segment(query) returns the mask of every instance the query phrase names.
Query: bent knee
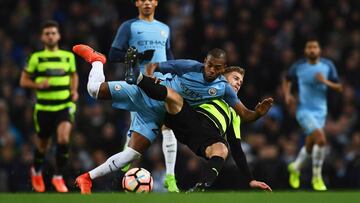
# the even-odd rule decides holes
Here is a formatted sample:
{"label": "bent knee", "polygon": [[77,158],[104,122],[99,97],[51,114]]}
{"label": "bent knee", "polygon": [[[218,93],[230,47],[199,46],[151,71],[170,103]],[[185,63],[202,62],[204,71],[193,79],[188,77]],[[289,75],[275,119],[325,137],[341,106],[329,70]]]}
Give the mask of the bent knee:
{"label": "bent knee", "polygon": [[210,158],[214,156],[219,156],[225,159],[227,158],[228,154],[228,149],[224,143],[217,142],[219,143],[212,144],[211,146],[207,147],[205,153],[207,158]]}

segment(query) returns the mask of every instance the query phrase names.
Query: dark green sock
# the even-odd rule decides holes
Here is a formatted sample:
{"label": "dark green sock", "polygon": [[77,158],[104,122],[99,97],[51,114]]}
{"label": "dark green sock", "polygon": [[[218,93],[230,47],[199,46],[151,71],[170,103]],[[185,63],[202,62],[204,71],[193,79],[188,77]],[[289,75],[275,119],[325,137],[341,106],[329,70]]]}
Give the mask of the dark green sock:
{"label": "dark green sock", "polygon": [[67,164],[69,157],[69,145],[67,144],[57,144],[56,151],[56,175],[61,175],[63,174]]}

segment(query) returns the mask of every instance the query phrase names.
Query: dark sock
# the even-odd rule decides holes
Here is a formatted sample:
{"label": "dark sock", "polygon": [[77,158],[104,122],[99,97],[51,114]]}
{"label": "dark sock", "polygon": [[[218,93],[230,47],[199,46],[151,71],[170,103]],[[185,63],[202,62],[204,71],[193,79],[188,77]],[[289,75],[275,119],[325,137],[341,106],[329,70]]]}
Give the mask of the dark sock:
{"label": "dark sock", "polygon": [[56,175],[62,175],[67,164],[69,156],[69,148],[68,144],[57,144],[56,153]]}
{"label": "dark sock", "polygon": [[225,161],[222,157],[218,156],[214,156],[209,159],[207,164],[206,167],[204,167],[202,176],[201,181],[201,183],[203,183],[205,187],[210,187],[215,181],[223,166]]}
{"label": "dark sock", "polygon": [[163,101],[166,99],[167,95],[167,88],[164,86],[159,84],[155,84],[155,83],[154,79],[151,78],[143,75],[143,77],[139,83],[137,85],[151,98],[155,100]]}
{"label": "dark sock", "polygon": [[41,169],[44,162],[45,154],[40,152],[39,150],[35,149],[34,155],[34,159],[33,164],[36,172],[39,172]]}

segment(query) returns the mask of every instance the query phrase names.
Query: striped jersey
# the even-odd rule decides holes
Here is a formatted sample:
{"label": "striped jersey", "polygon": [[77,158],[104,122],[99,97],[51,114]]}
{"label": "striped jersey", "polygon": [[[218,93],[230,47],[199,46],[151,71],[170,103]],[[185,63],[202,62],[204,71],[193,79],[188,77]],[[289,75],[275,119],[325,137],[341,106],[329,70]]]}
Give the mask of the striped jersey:
{"label": "striped jersey", "polygon": [[29,61],[25,71],[31,75],[36,83],[41,83],[46,80],[48,80],[50,87],[46,89],[36,90],[36,95],[37,99],[35,107],[36,110],[49,111],[58,111],[69,107],[73,107],[76,105],[71,101],[70,86],[70,75],[76,72],[75,59],[74,54],[70,52],[62,50],[52,51],[47,50],[43,50],[32,54]]}

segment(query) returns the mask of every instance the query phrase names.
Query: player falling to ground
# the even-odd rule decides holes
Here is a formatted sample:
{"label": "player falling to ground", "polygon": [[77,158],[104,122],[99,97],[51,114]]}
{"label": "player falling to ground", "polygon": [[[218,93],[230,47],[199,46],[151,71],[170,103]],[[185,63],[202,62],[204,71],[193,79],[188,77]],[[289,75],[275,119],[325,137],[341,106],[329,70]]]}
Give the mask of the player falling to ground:
{"label": "player falling to ground", "polygon": [[[129,147],[111,157],[104,163],[89,172],[83,174],[75,179],[83,194],[90,193],[92,185],[92,179],[108,174],[139,158],[148,148],[157,135],[153,129],[158,128],[164,121],[166,103],[151,99],[137,86],[128,84],[124,81],[119,81],[105,82],[105,77],[103,71],[103,65],[106,60],[104,56],[96,52],[91,48],[85,45],[75,45],[72,50],[88,62],[92,64],[92,68],[89,74],[88,87],[88,92],[93,98],[103,100],[105,99],[113,101],[113,105],[120,108],[138,112],[130,127],[131,135]],[[204,64],[190,60],[179,60],[159,63],[171,68],[172,64],[176,63],[177,65],[175,69],[183,74],[171,76],[170,78],[163,77],[163,83],[170,86],[175,87],[191,100],[191,104],[200,104],[214,98],[219,98],[223,97],[228,102],[234,104],[238,104],[237,108],[241,111],[242,118],[246,121],[254,120],[265,114],[271,106],[273,99],[267,99],[262,102],[256,107],[256,111],[251,111],[242,105],[237,97],[236,93],[223,77],[219,75],[221,69],[225,68],[226,55],[222,50],[214,49],[208,53]],[[211,146],[214,149],[209,154],[223,153],[224,139],[213,131],[209,135],[204,133],[208,129],[199,130],[203,133],[197,133],[202,125],[197,122],[192,123],[193,119],[197,120],[197,116],[190,119],[182,120],[179,124],[185,129],[190,129],[189,134],[185,133],[179,134],[180,138],[189,138],[189,140],[182,140],[184,144],[188,145],[195,153],[204,157],[206,148]],[[212,165],[219,171],[224,162],[222,157],[217,156],[212,159],[208,160],[207,168],[211,171]],[[206,182],[212,183],[217,175],[210,171],[212,180]],[[192,108],[188,105],[185,107],[192,112]],[[217,142],[222,142],[214,146],[211,145]],[[152,87],[153,80],[148,84]],[[189,123],[190,128],[183,123]],[[131,47],[128,52],[133,53]],[[183,102],[181,95],[179,102]],[[217,71],[213,72],[215,66]],[[135,77],[133,81],[138,81]],[[180,91],[182,86],[184,91]],[[222,148],[217,148],[220,144]],[[194,132],[191,131],[196,128]]]}
{"label": "player falling to ground", "polygon": [[72,125],[76,108],[74,102],[78,100],[78,76],[76,72],[74,53],[59,49],[58,43],[60,39],[59,26],[57,22],[53,21],[46,21],[43,25],[41,31],[41,40],[44,46],[44,50],[32,54],[26,68],[22,73],[20,81],[20,86],[24,88],[35,89],[37,99],[34,111],[34,122],[37,136],[35,145],[34,162],[31,171],[31,180],[33,188],[37,192],[45,192],[45,186],[42,174],[42,166],[44,162],[45,155],[50,143],[50,139],[53,134],[56,134],[56,171],[51,181],[57,192],[69,192],[65,184],[62,175],[69,158],[69,142]]}
{"label": "player falling to ground", "polygon": [[[305,59],[302,59],[293,64],[288,72],[287,77],[283,84],[284,95],[286,104],[290,107],[296,105],[296,118],[306,135],[305,146],[302,147],[295,161],[289,164],[288,169],[290,174],[289,181],[291,187],[296,188],[300,188],[300,171],[307,158],[311,156],[312,160],[312,186],[314,190],[323,191],[328,190],[322,178],[322,167],[325,157],[325,153],[326,137],[323,129],[327,113],[327,88],[340,92],[342,91],[342,86],[338,81],[338,75],[335,66],[330,60],[320,57],[321,53],[321,48],[317,39],[308,39],[305,45]],[[298,85],[298,93],[299,101],[295,104],[295,99],[291,92],[291,85],[295,80]]]}
{"label": "player falling to ground", "polygon": [[[211,186],[217,177],[223,165],[228,154],[227,143],[223,136],[219,136],[219,130],[208,125],[209,122],[207,117],[197,113],[190,105],[195,106],[199,105],[212,98],[224,98],[224,100],[243,120],[248,122],[256,120],[267,113],[271,107],[273,102],[273,98],[268,98],[258,103],[254,111],[247,109],[238,98],[234,90],[220,74],[225,70],[225,65],[226,56],[225,52],[219,49],[212,49],[205,59],[204,64],[191,60],[176,60],[160,63],[149,63],[146,68],[145,72],[146,76],[137,71],[138,75],[136,84],[152,99],[165,102],[166,113],[164,121],[165,125],[173,129],[178,140],[189,147],[194,153],[208,160],[207,165],[203,170],[200,180],[192,190],[205,190]],[[152,79],[154,71],[159,71],[163,73],[171,73],[177,75],[170,83],[154,83]]]}
{"label": "player falling to ground", "polygon": [[[218,130],[218,135],[224,137],[228,144],[226,146],[230,149],[235,162],[240,172],[239,175],[244,176],[250,188],[259,188],[268,191],[273,191],[266,183],[255,180],[252,175],[249,169],[247,162],[246,157],[242,149],[241,142],[240,126],[241,122],[241,118],[236,113],[233,108],[229,107],[226,102],[221,99],[215,99],[200,105],[195,109],[197,113],[205,116],[207,121],[208,125]],[[237,94],[241,87],[242,86],[245,73],[245,70],[240,67],[236,66],[232,66],[226,68],[223,74],[228,82],[232,87]],[[201,182],[194,187],[190,191],[205,189],[201,186]],[[207,149],[210,150],[211,148]]]}
{"label": "player falling to ground", "polygon": [[[111,46],[108,58],[110,62],[124,62],[127,49],[131,46],[136,47],[138,51],[142,53],[140,64],[141,69],[143,70],[144,65],[150,61],[153,62],[160,62],[173,59],[173,55],[170,49],[170,30],[168,26],[154,18],[156,8],[158,4],[158,0],[134,0],[135,5],[138,9],[138,17],[124,22],[119,28]],[[164,126],[162,129],[163,140],[162,145],[165,161],[166,171],[166,176],[164,181],[164,185],[168,190],[170,192],[180,192],[176,184],[175,173],[175,167],[177,148],[177,141],[172,130]],[[133,73],[131,72],[126,72],[125,80],[131,80]],[[136,112],[131,112],[131,119],[134,119]],[[129,141],[128,136],[125,145],[126,147]],[[126,166],[125,170],[129,168]]]}

